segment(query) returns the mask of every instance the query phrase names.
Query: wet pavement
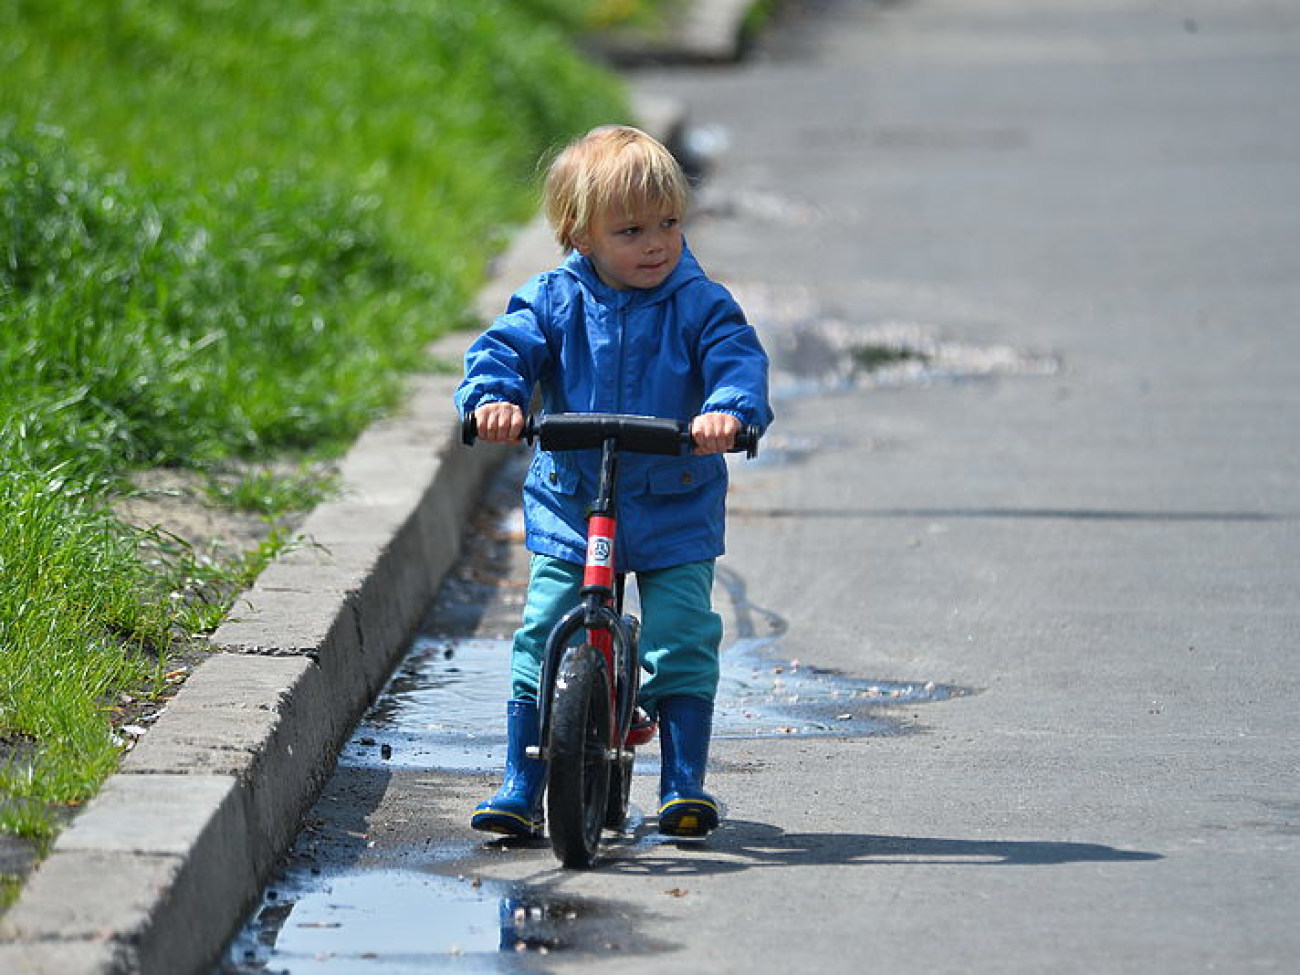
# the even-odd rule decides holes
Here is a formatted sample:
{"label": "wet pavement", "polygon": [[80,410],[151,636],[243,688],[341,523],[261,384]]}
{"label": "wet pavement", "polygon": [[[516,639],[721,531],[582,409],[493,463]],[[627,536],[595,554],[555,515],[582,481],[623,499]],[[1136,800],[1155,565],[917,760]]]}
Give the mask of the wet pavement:
{"label": "wet pavement", "polygon": [[[808,0],[749,63],[732,68],[645,73],[636,84],[687,104],[717,160],[690,244],[709,271],[736,290],[780,362],[778,417],[759,462],[738,469],[718,604],[727,614],[733,656],[709,781],[730,812],[704,846],[659,843],[646,827],[654,748],[632,786],[639,817],[594,871],[558,871],[548,848],[485,843],[466,828],[467,811],[495,788],[500,741],[412,702],[446,692],[485,714],[502,698],[463,676],[491,671],[515,622],[524,582],[508,505],[498,505],[481,532],[487,557],[467,558],[426,642],[356,734],[282,875],[265,929],[245,932],[252,970],[539,969],[564,973],[860,971],[867,964],[913,973],[1280,972],[1294,968],[1300,848],[1296,706],[1300,522],[1296,387],[1300,175],[1300,12],[1268,0],[1187,0],[1175,10],[1140,0],[1033,2]],[[366,938],[359,887],[386,889],[402,930]],[[518,935],[534,919],[549,933]]]}
{"label": "wet pavement", "polygon": [[[509,633],[521,607],[526,566],[518,498],[524,466],[517,458],[491,484],[462,559],[443,587],[403,661],[342,749],[335,773],[305,821],[303,832],[244,927],[230,945],[214,975],[313,972],[527,972],[552,952],[599,953],[654,950],[654,943],[638,928],[632,908],[555,892],[546,885],[507,883],[481,877],[482,860],[514,845],[464,831],[459,841],[425,837],[376,855],[375,827],[383,822],[383,794],[394,774],[469,773],[500,774],[505,746],[501,717],[510,651]],[[733,620],[734,640],[726,647],[714,727],[715,740],[903,735],[917,729],[922,707],[972,693],[967,689],[938,684],[858,679],[780,655],[785,621],[774,611],[747,603],[743,577],[722,566],[716,594]],[[605,834],[606,854],[628,862],[672,843],[646,827],[644,812],[634,804],[622,834]],[[658,759],[653,748],[639,755],[634,774],[658,779]],[[629,608],[635,610],[635,584],[629,586]]]}

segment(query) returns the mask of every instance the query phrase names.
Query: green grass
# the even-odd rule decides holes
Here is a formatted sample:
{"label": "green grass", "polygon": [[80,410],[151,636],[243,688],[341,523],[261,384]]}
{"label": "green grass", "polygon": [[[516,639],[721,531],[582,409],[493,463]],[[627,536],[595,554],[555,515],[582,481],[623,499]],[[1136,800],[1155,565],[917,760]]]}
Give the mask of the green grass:
{"label": "green grass", "polygon": [[[218,623],[233,591],[294,540],[278,527],[258,549],[218,563],[164,530],[130,530],[110,514],[130,470],[173,465],[211,473],[213,502],[257,510],[270,519],[320,500],[310,467],[289,475],[264,474],[279,457],[331,457],[399,400],[404,374],[425,367],[429,340],[468,321],[466,308],[487,262],[534,207],[535,162],[546,150],[589,125],[627,117],[618,83],[573,53],[571,31],[621,11],[613,0],[171,0],[13,0],[0,6],[0,709],[0,830],[43,842],[54,834],[62,812],[88,798],[121,757],[111,711],[119,696],[157,694],[171,647]],[[237,464],[255,472],[234,483],[222,474]]]}
{"label": "green grass", "polygon": [[0,217],[9,225],[0,266],[0,366],[8,380],[0,391],[0,451],[39,467],[63,460],[101,471],[141,465],[195,465],[344,439],[387,406],[398,392],[397,374],[418,365],[428,330],[415,327],[422,311],[436,318],[439,297],[425,275],[390,255],[374,223],[373,208],[279,181],[259,187],[229,186],[230,204],[211,222],[187,216],[187,201],[174,189],[140,190],[117,175],[97,173],[71,155],[66,140],[47,135],[21,137],[0,130]]}
{"label": "green grass", "polygon": [[120,688],[148,687],[156,681],[158,656],[144,651],[164,646],[169,638],[169,611],[127,534],[97,502],[95,486],[66,480],[58,470],[43,473],[9,470],[0,479],[0,643],[4,652],[0,723],[6,737],[28,744],[10,752],[11,760],[0,768],[0,827],[30,835],[45,837],[53,819],[41,815],[46,805],[73,803],[85,798],[115,765],[119,754],[104,716],[105,706]]}
{"label": "green grass", "polygon": [[216,505],[236,510],[272,516],[285,511],[305,511],[316,507],[320,502],[333,495],[337,488],[334,477],[323,475],[309,464],[300,464],[294,472],[287,472],[265,467],[245,470],[232,477],[210,477],[207,487],[207,497]]}

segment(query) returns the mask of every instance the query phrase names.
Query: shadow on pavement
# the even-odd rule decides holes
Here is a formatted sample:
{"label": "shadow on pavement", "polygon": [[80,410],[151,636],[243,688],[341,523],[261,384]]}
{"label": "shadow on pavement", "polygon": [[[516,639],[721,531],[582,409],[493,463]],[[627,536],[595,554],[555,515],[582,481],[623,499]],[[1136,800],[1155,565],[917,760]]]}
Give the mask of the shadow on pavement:
{"label": "shadow on pavement", "polygon": [[685,860],[679,855],[656,857],[652,850],[639,849],[634,857],[614,859],[603,864],[604,868],[626,873],[703,875],[736,872],[756,867],[840,865],[980,865],[1044,866],[1083,862],[1120,862],[1161,860],[1162,854],[1124,850],[1099,844],[1030,840],[987,840],[835,833],[788,833],[774,825],[749,821],[729,820],[704,843],[674,843],[675,848],[696,850],[699,856]]}

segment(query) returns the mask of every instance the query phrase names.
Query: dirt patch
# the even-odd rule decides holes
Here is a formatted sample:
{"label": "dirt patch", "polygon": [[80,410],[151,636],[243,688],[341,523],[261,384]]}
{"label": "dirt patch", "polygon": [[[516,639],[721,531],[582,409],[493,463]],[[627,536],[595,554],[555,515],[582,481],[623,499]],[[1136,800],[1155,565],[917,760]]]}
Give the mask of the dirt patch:
{"label": "dirt patch", "polygon": [[[114,502],[114,511],[124,523],[143,532],[142,558],[177,561],[192,568],[179,583],[184,598],[203,601],[215,607],[228,606],[237,595],[242,582],[233,568],[278,533],[291,537],[306,519],[306,511],[271,516],[239,509],[219,501],[221,489],[237,483],[247,472],[237,470],[219,475],[182,470],[166,469],[139,472],[132,477],[132,490]],[[166,703],[193,670],[212,651],[202,635],[179,635],[167,650],[166,686],[161,697],[138,699],[124,692],[113,705],[113,725],[126,751],[160,714]]]}
{"label": "dirt patch", "polygon": [[[215,480],[219,483],[223,477],[182,470],[165,469],[140,472],[132,477],[133,491],[116,501],[113,508],[124,523],[136,528],[159,531],[182,542],[196,552],[215,558],[230,558],[255,549],[271,535],[273,524],[265,515],[238,510],[214,502],[208,485]],[[305,517],[305,513],[278,521],[295,528]],[[238,475],[225,475],[226,481],[233,481]]]}

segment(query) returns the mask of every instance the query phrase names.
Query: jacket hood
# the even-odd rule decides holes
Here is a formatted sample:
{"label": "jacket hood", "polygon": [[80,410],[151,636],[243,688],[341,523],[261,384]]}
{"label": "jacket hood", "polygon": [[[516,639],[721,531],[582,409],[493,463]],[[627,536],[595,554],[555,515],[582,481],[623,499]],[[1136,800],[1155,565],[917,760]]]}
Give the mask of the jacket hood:
{"label": "jacket hood", "polygon": [[601,280],[591,260],[575,250],[566,257],[558,269],[579,281],[590,292],[607,302],[629,306],[653,304],[667,299],[690,282],[707,277],[702,268],[683,239],[682,255],[672,273],[659,285],[650,289],[636,289],[622,290],[614,289]]}

